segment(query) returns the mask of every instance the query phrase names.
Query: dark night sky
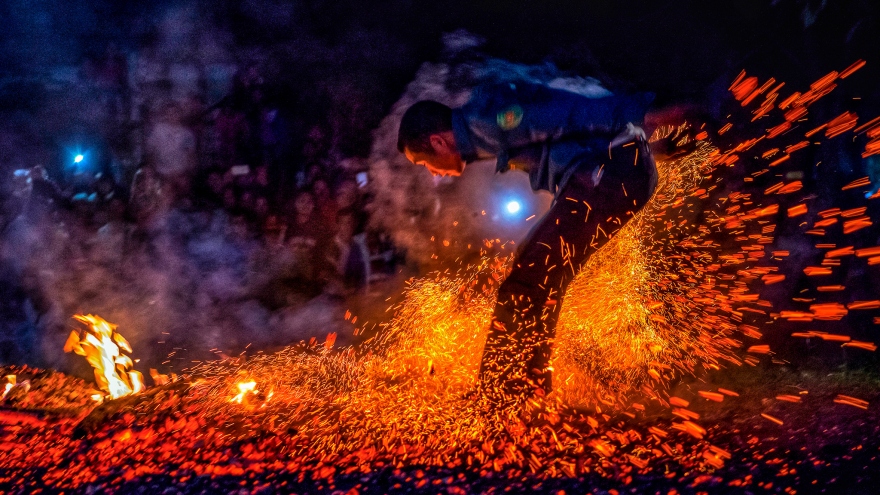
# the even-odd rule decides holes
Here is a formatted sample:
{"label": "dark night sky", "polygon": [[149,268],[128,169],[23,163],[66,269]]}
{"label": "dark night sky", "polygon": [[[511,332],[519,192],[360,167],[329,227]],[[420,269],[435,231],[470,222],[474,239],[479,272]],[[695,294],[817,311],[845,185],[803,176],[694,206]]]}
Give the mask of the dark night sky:
{"label": "dark night sky", "polygon": [[[308,0],[290,3],[277,0],[221,1],[197,1],[204,16],[233,31],[241,44],[271,44],[305,30],[332,44],[355,30],[380,31],[411,48],[418,58],[437,57],[440,33],[462,28],[484,36],[491,54],[520,61],[533,62],[551,58],[573,69],[595,69],[596,64],[611,75],[645,84],[677,85],[683,77],[672,73],[686,71],[693,86],[712,79],[729,59],[738,65],[757,58],[786,69],[801,65],[806,54],[822,65],[835,65],[841,58],[866,57],[877,39],[877,5],[864,0],[830,1],[816,16],[815,23],[804,29],[804,8],[817,7],[824,2],[799,0],[748,0],[733,2],[709,2],[694,0],[649,1],[493,1],[489,0],[433,2],[402,0],[375,2]],[[20,70],[30,62],[24,55],[38,50],[45,41],[60,40],[62,45],[42,45],[53,61],[80,57],[101,48],[105,39],[114,39],[131,48],[149,37],[152,21],[160,17],[163,10],[184,2],[113,1],[109,0],[11,0],[0,6],[6,27],[0,35],[4,48],[4,68]]]}
{"label": "dark night sky", "polygon": [[[484,50],[490,55],[527,63],[551,62],[578,75],[595,76],[614,87],[658,92],[660,102],[705,99],[711,85],[722,86],[741,70],[802,86],[832,70],[840,70],[861,57],[870,62],[852,88],[870,105],[879,102],[872,84],[880,74],[872,58],[878,39],[878,4],[869,0],[747,0],[724,2],[693,0],[643,1],[527,1],[457,0],[442,2],[403,0],[372,2],[349,0],[198,0],[184,1],[44,0],[10,0],[0,4],[0,18],[6,19],[0,38],[0,82],[23,76],[38,77],[48,66],[80,64],[86,57],[99,55],[111,40],[126,50],[138,50],[156,38],[158,24],[168,10],[185,5],[196,6],[201,20],[231,35],[234,45],[268,53],[283,68],[278,85],[300,93],[328,81],[348,78],[364,86],[373,109],[363,115],[365,129],[374,128],[422,62],[441,58],[441,34],[462,28],[486,38]],[[326,49],[319,61],[297,51],[303,40]],[[0,108],[22,99],[0,85]]]}

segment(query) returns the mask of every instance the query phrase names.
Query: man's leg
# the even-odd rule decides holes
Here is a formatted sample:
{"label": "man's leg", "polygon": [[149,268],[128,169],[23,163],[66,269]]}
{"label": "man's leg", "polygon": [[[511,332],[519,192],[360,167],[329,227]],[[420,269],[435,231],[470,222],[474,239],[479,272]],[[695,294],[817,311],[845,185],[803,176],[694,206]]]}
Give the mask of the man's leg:
{"label": "man's leg", "polygon": [[[500,287],[480,369],[480,381],[485,395],[497,403],[517,402],[537,388],[547,391],[551,389],[551,375],[548,369],[553,339],[565,289],[584,262],[613,236],[647,201],[653,191],[655,169],[645,147],[630,146],[629,150],[616,147],[609,173],[595,187],[589,173],[573,176],[547,214],[528,236],[517,255],[511,272]],[[633,154],[637,148],[642,154],[641,159]]]}

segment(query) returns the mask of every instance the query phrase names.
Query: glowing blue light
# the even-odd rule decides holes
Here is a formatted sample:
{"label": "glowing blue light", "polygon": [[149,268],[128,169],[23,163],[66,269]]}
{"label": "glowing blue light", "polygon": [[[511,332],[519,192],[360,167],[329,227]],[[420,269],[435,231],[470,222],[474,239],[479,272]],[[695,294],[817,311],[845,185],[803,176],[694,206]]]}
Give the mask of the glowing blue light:
{"label": "glowing blue light", "polygon": [[77,154],[74,158],[74,163],[79,163],[83,161],[84,159],[84,155],[80,154]]}
{"label": "glowing blue light", "polygon": [[506,208],[509,213],[514,214],[520,211],[521,207],[520,203],[516,201],[511,201],[507,203]]}

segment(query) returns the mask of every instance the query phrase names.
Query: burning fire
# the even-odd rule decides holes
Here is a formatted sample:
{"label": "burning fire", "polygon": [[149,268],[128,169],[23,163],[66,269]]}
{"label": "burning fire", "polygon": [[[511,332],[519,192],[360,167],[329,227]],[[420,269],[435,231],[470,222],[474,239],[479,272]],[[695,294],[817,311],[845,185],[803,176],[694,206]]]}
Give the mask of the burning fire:
{"label": "burning fire", "polygon": [[4,399],[7,395],[16,385],[17,380],[15,375],[6,375],[5,378],[7,382],[4,387],[4,391],[3,392],[1,397],[0,395],[0,400]]}
{"label": "burning fire", "polygon": [[64,352],[72,352],[85,357],[94,370],[96,380],[100,389],[105,392],[113,399],[140,392],[144,389],[142,373],[132,369],[133,363],[132,359],[121,352],[132,353],[132,348],[124,337],[116,331],[116,325],[110,323],[97,316],[91,315],[74,315],[75,319],[87,325],[87,329],[72,331],[64,347]]}
{"label": "burning fire", "polygon": [[259,392],[255,387],[257,383],[254,381],[247,382],[241,382],[237,384],[239,392],[236,396],[231,399],[231,402],[241,404],[248,393],[255,394]]}

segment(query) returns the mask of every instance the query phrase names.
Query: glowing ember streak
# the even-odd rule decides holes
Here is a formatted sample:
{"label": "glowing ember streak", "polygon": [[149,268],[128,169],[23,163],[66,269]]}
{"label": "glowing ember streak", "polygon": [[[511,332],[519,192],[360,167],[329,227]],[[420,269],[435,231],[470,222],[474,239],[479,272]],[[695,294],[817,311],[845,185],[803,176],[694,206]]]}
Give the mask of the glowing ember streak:
{"label": "glowing ember streak", "polygon": [[852,64],[841,72],[839,75],[839,79],[844,79],[860,69],[866,64],[866,60],[859,60]]}
{"label": "glowing ember streak", "polygon": [[833,321],[840,319],[848,314],[848,310],[841,303],[823,303],[819,304],[814,304],[810,306],[810,310],[816,319]]}
{"label": "glowing ember streak", "polygon": [[[758,86],[758,78],[753,76],[745,79],[730,89],[736,99],[740,101],[744,100],[756,90]],[[746,103],[742,101],[742,106],[746,106]]]}
{"label": "glowing ember streak", "polygon": [[785,113],[784,117],[786,121],[791,122],[795,121],[803,117],[807,114],[807,109],[804,107],[795,107]]}
{"label": "glowing ember streak", "polygon": [[848,218],[857,217],[863,215],[866,211],[868,207],[860,207],[842,211],[839,216]]}
{"label": "glowing ember streak", "polygon": [[750,325],[746,325],[742,324],[737,328],[745,335],[751,338],[758,339],[762,337],[762,333],[758,329],[758,328]]}
{"label": "glowing ember streak", "polygon": [[699,395],[704,398],[716,402],[722,402],[724,399],[724,394],[714,392],[706,391],[698,391]]}
{"label": "glowing ember streak", "polygon": [[780,395],[776,397],[777,400],[782,401],[795,403],[799,403],[801,401],[801,397],[800,396],[792,395],[784,394],[786,395]]}
{"label": "glowing ember streak", "polygon": [[880,300],[872,300],[870,301],[856,301],[847,305],[847,309],[851,310],[880,309]]}
{"label": "glowing ember streak", "polygon": [[839,394],[834,400],[835,403],[848,405],[862,409],[867,409],[869,404],[868,402],[857,398],[845,395]]}
{"label": "glowing ember streak", "polygon": [[869,177],[863,177],[852,182],[842,187],[841,190],[847,190],[865,186],[870,186],[871,182]]}
{"label": "glowing ember streak", "polygon": [[859,257],[870,257],[880,255],[880,245],[875,247],[867,248],[856,250],[856,255]]}
{"label": "glowing ember streak", "polygon": [[790,155],[786,154],[780,158],[774,161],[769,164],[770,167],[774,167],[790,159]]}
{"label": "glowing ember streak", "polygon": [[691,421],[686,420],[681,423],[675,423],[672,427],[679,430],[683,431],[689,434],[698,439],[702,439],[706,433],[706,430],[697,424]]}
{"label": "glowing ember streak", "polygon": [[601,440],[597,439],[590,442],[589,446],[593,448],[596,452],[605,457],[610,457],[614,454],[615,450],[613,446]]}
{"label": "glowing ember streak", "polygon": [[845,112],[827,123],[826,136],[828,138],[832,138],[837,136],[856,127],[858,118],[858,116],[851,112]]}
{"label": "glowing ember streak", "polygon": [[790,321],[798,321],[809,322],[813,320],[815,316],[812,312],[790,311],[783,311],[779,314],[781,318],[786,319]]}
{"label": "glowing ember streak", "polygon": [[811,90],[819,90],[828,86],[838,77],[838,73],[835,71],[833,71],[828,74],[824,76],[812,84],[811,85]]}
{"label": "glowing ember streak", "polygon": [[809,145],[809,141],[804,140],[796,144],[788,146],[784,149],[786,154],[790,154],[795,151],[802,149],[808,146]]}
{"label": "glowing ember streak", "polygon": [[766,419],[778,425],[782,425],[783,421],[777,418],[770,415],[769,414],[761,413],[761,416]]}
{"label": "glowing ember streak", "polygon": [[779,125],[768,130],[766,136],[768,139],[772,139],[782,134],[787,131],[792,127],[791,123],[786,121]]}
{"label": "glowing ember streak", "polygon": [[827,124],[823,124],[805,133],[805,137],[811,137],[827,127]]}
{"label": "glowing ember streak", "polygon": [[787,184],[778,190],[775,194],[787,194],[795,192],[801,190],[803,186],[801,181],[794,181],[794,182]]}
{"label": "glowing ember streak", "polygon": [[821,276],[828,275],[832,274],[832,270],[830,268],[818,267],[808,267],[803,270],[807,276]]}
{"label": "glowing ember streak", "polygon": [[791,104],[801,97],[801,92],[795,92],[779,104],[779,109],[783,110],[787,109]]}
{"label": "glowing ember streak", "polygon": [[854,347],[859,348],[870,351],[876,351],[877,347],[875,344],[869,342],[857,341],[851,341],[849,342],[845,342],[841,347]]}
{"label": "glowing ember streak", "polygon": [[779,210],[779,205],[775,204],[764,208],[754,211],[755,217],[762,217],[766,216],[775,215]]}
{"label": "glowing ember streak", "polygon": [[836,258],[844,256],[847,256],[855,254],[855,251],[853,250],[853,246],[849,246],[843,248],[835,249],[826,253],[826,258]]}
{"label": "glowing ember streak", "polygon": [[773,156],[779,152],[779,148],[773,148],[767,151],[766,151],[761,155],[764,160]]}
{"label": "glowing ember streak", "polygon": [[787,212],[787,216],[791,218],[805,214],[808,212],[807,206],[805,204],[801,204],[794,207],[788,208]]}
{"label": "glowing ember streak", "polygon": [[862,157],[865,158],[880,153],[880,140],[875,140],[866,144],[866,150],[862,153]]}
{"label": "glowing ember streak", "polygon": [[734,88],[738,86],[741,81],[746,77],[746,72],[745,70],[741,70],[741,71],[735,79],[731,84],[728,89],[732,92]]}
{"label": "glowing ember streak", "polygon": [[779,190],[784,186],[784,182],[780,182],[775,185],[768,188],[764,191],[764,195],[765,195],[771,194]]}
{"label": "glowing ember streak", "polygon": [[143,390],[143,378],[139,372],[131,369],[133,365],[132,359],[120,351],[131,353],[132,349],[126,339],[116,331],[116,326],[95,315],[74,315],[75,319],[87,325],[89,329],[78,331],[73,329],[64,347],[64,352],[72,352],[85,357],[94,370],[96,381],[100,389],[105,392],[113,399],[139,392]]}
{"label": "glowing ember streak", "polygon": [[875,117],[875,118],[859,126],[852,131],[856,134],[864,133],[867,129],[867,131],[873,131],[877,128],[876,124],[880,123],[880,117]]}
{"label": "glowing ember streak", "polygon": [[843,231],[844,234],[849,234],[867,227],[870,227],[874,223],[867,217],[864,217],[852,220],[844,222]]}

